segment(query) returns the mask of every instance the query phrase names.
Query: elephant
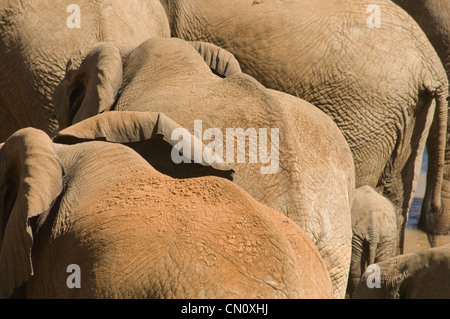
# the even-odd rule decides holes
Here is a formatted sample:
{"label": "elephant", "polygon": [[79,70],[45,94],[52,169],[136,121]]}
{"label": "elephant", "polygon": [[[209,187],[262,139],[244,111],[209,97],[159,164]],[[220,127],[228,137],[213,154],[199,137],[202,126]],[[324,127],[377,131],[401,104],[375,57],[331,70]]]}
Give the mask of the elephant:
{"label": "elephant", "polygon": [[396,252],[397,217],[395,208],[389,200],[377,192],[369,186],[366,185],[356,188],[351,210],[353,239],[352,237],[352,250],[349,281],[347,289],[347,293],[351,296],[362,275],[365,271],[367,266],[387,259],[395,256]]}
{"label": "elephant", "polygon": [[[111,298],[196,298],[332,298],[332,286],[326,267],[316,247],[300,227],[280,213],[258,202],[229,179],[233,171],[226,164],[188,163],[171,167],[187,178],[173,178],[158,171],[134,149],[145,149],[156,158],[169,156],[173,145],[168,134],[178,125],[162,113],[115,112],[100,115],[61,132],[53,140],[43,131],[33,128],[20,129],[5,142],[0,151],[1,174],[0,297],[8,297],[20,290],[28,298]],[[67,270],[77,267],[79,271],[79,287],[68,286],[76,282]],[[101,127],[104,140],[88,135]]]}
{"label": "elephant", "polygon": [[[209,142],[208,146],[229,164],[235,172],[233,181],[260,202],[282,213],[298,224],[317,246],[330,274],[333,285],[335,298],[344,298],[347,283],[351,251],[351,221],[350,210],[355,186],[352,154],[346,141],[334,122],[325,114],[305,101],[281,92],[267,89],[253,78],[241,72],[238,62],[229,52],[209,43],[201,42],[190,43],[180,39],[152,38],[133,48],[104,43],[94,48],[84,57],[75,56],[69,61],[65,77],[54,93],[55,111],[61,130],[100,113],[129,111],[148,112],[162,112],[200,139]],[[173,139],[184,143],[179,132],[174,132]]]}
{"label": "elephant", "polygon": [[[418,0],[414,1],[396,0],[392,1],[400,6],[414,18],[425,33],[435,49],[443,64],[447,74],[447,78],[450,79],[450,2],[446,0]],[[445,161],[442,190],[442,200],[444,209],[442,214],[438,215],[434,219],[428,220],[426,214],[421,214],[418,226],[425,231],[428,227],[428,224],[432,224],[434,229],[434,234],[447,234],[450,228],[450,144],[447,142],[445,157]],[[425,199],[429,202],[430,198],[427,193]],[[449,141],[450,134],[447,132],[447,141]]]}
{"label": "elephant", "polygon": [[[417,252],[393,257],[376,264],[378,267],[373,271],[364,273],[354,292],[354,299],[450,299],[450,244],[441,246],[430,248]],[[378,286],[376,286],[377,272],[379,281]]]}
{"label": "elephant", "polygon": [[419,175],[423,152],[428,137],[429,166],[427,186],[430,199],[424,207],[424,215],[434,217],[442,213],[441,190],[446,140],[448,81],[441,62],[426,36],[414,20],[400,8],[389,0],[372,1],[368,0],[313,1],[307,0],[286,1],[282,0],[259,1],[249,0],[161,0],[169,20],[172,36],[191,41],[203,41],[215,44],[232,53],[239,62],[243,72],[252,76],[264,86],[299,97],[311,103],[330,116],[341,130],[352,150],[356,174],[356,187],[368,185],[385,195],[395,206],[399,216],[397,253],[403,253],[404,236],[408,215]]}
{"label": "elephant", "polygon": [[79,48],[105,41],[126,43],[130,45],[137,45],[150,37],[170,37],[170,28],[163,8],[158,0],[141,0],[128,3],[120,0],[92,1],[83,0],[75,2],[71,0],[2,0],[0,6],[0,143],[20,128],[33,127],[40,129],[52,135],[58,124],[53,110],[52,95],[56,87],[63,78],[67,60]]}

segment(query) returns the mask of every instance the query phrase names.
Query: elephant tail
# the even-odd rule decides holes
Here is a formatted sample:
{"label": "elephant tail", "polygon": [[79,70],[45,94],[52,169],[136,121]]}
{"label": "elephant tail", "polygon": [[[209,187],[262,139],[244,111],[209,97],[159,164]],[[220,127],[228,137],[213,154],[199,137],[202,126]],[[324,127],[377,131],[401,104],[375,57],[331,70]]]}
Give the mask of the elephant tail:
{"label": "elephant tail", "polygon": [[423,200],[419,222],[419,227],[426,232],[430,243],[431,247],[435,247],[435,239],[434,237],[437,232],[437,223],[444,210],[441,197],[445,159],[445,152],[447,140],[447,120],[448,104],[447,100],[448,94],[448,89],[446,85],[439,88],[434,91],[434,97],[436,102],[435,115],[429,133],[427,141],[428,159],[428,167],[425,196]]}

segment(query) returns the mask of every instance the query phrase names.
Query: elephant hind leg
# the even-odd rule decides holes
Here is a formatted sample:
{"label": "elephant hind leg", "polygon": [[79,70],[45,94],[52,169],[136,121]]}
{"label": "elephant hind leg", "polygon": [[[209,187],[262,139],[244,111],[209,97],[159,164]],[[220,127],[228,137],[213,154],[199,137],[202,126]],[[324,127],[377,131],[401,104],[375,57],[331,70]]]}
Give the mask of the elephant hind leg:
{"label": "elephant hind leg", "polygon": [[352,240],[352,245],[351,260],[350,269],[347,287],[347,293],[351,297],[355,288],[368,265],[367,263],[369,252],[368,246],[368,242],[362,237],[354,234]]}
{"label": "elephant hind leg", "polygon": [[[323,248],[319,242],[318,246],[319,250],[324,261],[332,282],[333,286],[333,294],[334,298],[338,299],[345,298],[346,289],[348,282],[349,276],[348,278],[351,255],[351,251],[344,246],[337,247],[337,249],[327,248],[329,247]],[[347,262],[343,262],[344,259]]]}

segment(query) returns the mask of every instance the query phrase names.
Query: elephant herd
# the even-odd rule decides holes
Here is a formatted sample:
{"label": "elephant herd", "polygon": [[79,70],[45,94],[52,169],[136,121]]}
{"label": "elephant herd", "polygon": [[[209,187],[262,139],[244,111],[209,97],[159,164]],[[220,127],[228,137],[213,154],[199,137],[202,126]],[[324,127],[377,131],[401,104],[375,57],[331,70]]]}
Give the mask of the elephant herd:
{"label": "elephant herd", "polygon": [[[0,3],[0,253],[0,298],[319,298],[450,298],[450,244],[415,253],[403,255],[408,214],[417,185],[425,146],[429,155],[427,182],[419,224],[434,246],[434,235],[448,233],[450,226],[450,144],[447,131],[450,66],[450,2],[446,0],[389,1],[349,0],[139,0],[135,1],[7,0]],[[69,266],[77,266],[77,288],[68,284]]]}

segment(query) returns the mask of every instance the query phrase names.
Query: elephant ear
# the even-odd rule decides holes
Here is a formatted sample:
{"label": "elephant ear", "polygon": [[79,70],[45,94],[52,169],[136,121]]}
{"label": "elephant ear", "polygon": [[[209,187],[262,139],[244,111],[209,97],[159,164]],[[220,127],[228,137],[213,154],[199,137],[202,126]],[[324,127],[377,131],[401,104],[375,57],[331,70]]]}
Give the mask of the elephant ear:
{"label": "elephant ear", "polygon": [[33,243],[33,234],[30,224],[30,218],[47,214],[62,190],[63,184],[63,169],[59,159],[53,149],[51,140],[44,132],[33,128],[26,128],[18,131],[5,142],[0,150],[0,284],[0,298],[10,297],[14,290],[26,282],[33,274],[33,267],[31,257],[31,251]]}
{"label": "elephant ear", "polygon": [[228,77],[233,75],[242,73],[239,62],[236,59],[233,54],[222,48],[210,43],[199,41],[190,42],[190,44],[197,50],[204,60],[214,73],[222,77]]}
{"label": "elephant ear", "polygon": [[71,144],[97,140],[124,144],[132,148],[150,163],[153,167],[161,172],[174,178],[187,178],[212,175],[232,180],[234,172],[229,165],[224,163],[222,159],[204,145],[202,141],[192,135],[185,129],[162,113],[150,112],[111,111],[94,116],[67,128],[59,132],[53,139],[54,143]]}
{"label": "elephant ear", "polygon": [[[65,77],[55,91],[53,97],[53,103],[55,107],[55,113],[59,123],[59,128],[65,128],[84,119],[102,112],[112,107],[122,83],[123,70],[121,53],[119,47],[113,44],[103,43],[92,48],[88,53],[80,52],[74,55],[69,61],[67,65]],[[82,62],[78,61],[82,58]]]}

